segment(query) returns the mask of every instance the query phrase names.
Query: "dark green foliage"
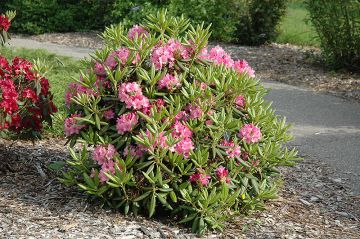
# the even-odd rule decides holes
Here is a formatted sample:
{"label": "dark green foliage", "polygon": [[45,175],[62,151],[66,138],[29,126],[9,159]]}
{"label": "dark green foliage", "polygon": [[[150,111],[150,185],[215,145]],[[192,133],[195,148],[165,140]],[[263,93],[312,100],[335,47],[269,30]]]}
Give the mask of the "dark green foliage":
{"label": "dark green foliage", "polygon": [[245,0],[244,8],[242,9],[242,13],[239,22],[237,26],[237,31],[236,35],[238,43],[248,45],[260,45],[275,39],[277,35],[277,26],[285,14],[286,6],[286,0]]}
{"label": "dark green foliage", "polygon": [[3,7],[8,10],[17,10],[17,17],[12,26],[12,30],[19,33],[39,34],[49,32],[87,31],[93,29],[98,29],[104,26],[104,17],[107,13],[110,1],[84,0],[79,1],[75,0],[7,0],[1,8]]}
{"label": "dark green foliage", "polygon": [[323,55],[323,58],[327,64],[336,69],[344,67],[355,70],[360,70],[360,1],[356,0],[307,0],[306,2],[310,15],[310,20],[315,27],[320,39],[321,47]]}

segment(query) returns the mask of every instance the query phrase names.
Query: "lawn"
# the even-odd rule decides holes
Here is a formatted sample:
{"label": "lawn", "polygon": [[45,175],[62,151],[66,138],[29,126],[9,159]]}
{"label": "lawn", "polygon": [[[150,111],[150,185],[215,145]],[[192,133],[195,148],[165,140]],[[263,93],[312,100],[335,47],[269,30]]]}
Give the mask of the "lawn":
{"label": "lawn", "polygon": [[51,85],[51,91],[54,95],[54,102],[59,109],[59,112],[56,114],[53,129],[47,128],[46,132],[52,134],[59,135],[63,135],[63,122],[60,118],[65,112],[64,101],[64,97],[65,91],[71,81],[73,81],[73,77],[78,78],[81,67],[80,61],[73,60],[72,58],[60,56],[49,52],[45,50],[41,50],[19,49],[13,49],[6,47],[0,47],[0,55],[2,55],[9,59],[11,59],[17,56],[30,60],[40,59],[45,62],[51,68],[45,76],[47,77]]}
{"label": "lawn", "polygon": [[284,17],[283,21],[280,26],[280,34],[275,42],[282,43],[288,43],[298,45],[302,45],[319,46],[319,42],[316,38],[317,34],[314,28],[310,25],[307,22],[308,13],[303,2],[304,1],[291,1],[288,5],[286,16]]}

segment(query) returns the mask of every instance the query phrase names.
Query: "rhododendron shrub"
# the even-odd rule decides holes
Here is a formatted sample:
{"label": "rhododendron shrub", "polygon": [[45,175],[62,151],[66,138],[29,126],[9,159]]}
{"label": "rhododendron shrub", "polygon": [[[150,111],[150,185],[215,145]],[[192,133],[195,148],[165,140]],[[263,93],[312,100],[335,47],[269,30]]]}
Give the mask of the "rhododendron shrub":
{"label": "rhododendron shrub", "polygon": [[7,11],[6,14],[1,14],[0,12],[0,45],[4,45],[10,38],[10,36],[8,32],[11,25],[11,20],[15,17],[16,13],[15,11]]}
{"label": "rhododendron shrub", "polygon": [[[147,213],[150,217],[160,212],[169,212],[180,222],[191,226],[194,232],[203,233],[208,229],[221,229],[223,221],[234,215],[263,207],[263,201],[276,196],[276,186],[272,177],[277,175],[276,166],[291,165],[296,158],[296,151],[287,149],[283,144],[292,138],[287,134],[288,126],[263,99],[266,91],[254,76],[254,70],[243,60],[235,60],[219,46],[208,50],[209,29],[201,26],[193,27],[184,18],[170,18],[164,12],[149,17],[145,24],[136,26],[127,31],[121,25],[108,28],[103,34],[106,46],[93,55],[80,79],[71,85],[66,95],[69,116],[65,121],[65,132],[69,139],[72,158],[69,163],[72,169],[65,173],[62,181],[67,184],[76,184],[105,204],[128,213]],[[73,147],[77,141],[83,143],[84,147],[78,154]]]}
{"label": "rhododendron shrub", "polygon": [[50,87],[48,79],[38,73],[43,70],[39,63],[35,64],[16,56],[10,63],[7,59],[0,55],[0,136],[7,136],[21,137],[31,139],[40,138],[43,127],[43,123],[46,122],[51,125],[51,115],[57,111],[56,107],[53,103],[53,96],[50,91]]}

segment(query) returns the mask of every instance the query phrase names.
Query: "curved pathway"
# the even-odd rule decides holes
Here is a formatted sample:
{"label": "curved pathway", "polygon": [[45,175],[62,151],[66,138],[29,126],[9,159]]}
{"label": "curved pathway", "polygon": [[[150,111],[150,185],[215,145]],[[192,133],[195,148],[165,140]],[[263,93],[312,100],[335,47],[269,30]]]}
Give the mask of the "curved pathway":
{"label": "curved pathway", "polygon": [[[320,160],[328,164],[335,169],[342,178],[334,178],[335,182],[344,181],[351,187],[354,194],[360,195],[360,103],[347,101],[337,97],[313,91],[309,89],[292,86],[276,82],[264,80],[264,86],[271,89],[267,99],[273,102],[274,106],[279,114],[287,117],[289,123],[294,123],[293,132],[296,140],[290,144],[298,147],[300,154],[310,158]],[[35,49],[41,48],[57,54],[72,57],[80,59],[89,55],[93,50],[85,48],[65,46],[51,43],[34,41],[34,40],[16,38],[11,40],[10,46],[17,47],[23,47]]]}

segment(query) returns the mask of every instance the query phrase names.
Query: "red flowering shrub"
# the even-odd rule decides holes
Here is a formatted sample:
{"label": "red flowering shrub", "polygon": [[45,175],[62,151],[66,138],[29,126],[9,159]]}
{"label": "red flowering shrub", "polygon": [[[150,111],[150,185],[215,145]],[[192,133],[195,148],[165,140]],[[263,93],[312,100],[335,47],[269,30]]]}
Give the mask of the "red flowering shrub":
{"label": "red flowering shrub", "polygon": [[45,121],[51,124],[51,115],[57,111],[57,109],[53,103],[48,80],[35,70],[32,63],[22,58],[16,57],[9,63],[6,58],[0,56],[0,133],[11,133],[17,136],[22,136],[29,138],[39,137],[43,127],[43,122]]}
{"label": "red flowering shrub", "polygon": [[[64,174],[63,182],[67,184],[77,184],[88,193],[95,196],[105,204],[128,213],[147,212],[150,217],[159,211],[168,210],[182,223],[191,224],[194,232],[203,233],[208,229],[221,229],[221,222],[233,215],[262,207],[262,201],[276,196],[276,186],[271,176],[276,175],[275,166],[290,165],[296,157],[296,150],[289,151],[283,143],[291,139],[287,132],[288,127],[263,99],[266,91],[256,80],[254,70],[243,60],[236,61],[219,46],[207,50],[209,29],[191,26],[186,18],[168,18],[164,12],[150,18],[143,26],[135,26],[127,32],[121,25],[107,29],[103,35],[106,44],[105,48],[96,52],[79,81],[70,85],[66,98],[69,114],[65,122],[65,132],[72,146],[77,142],[84,142],[84,150],[78,155],[70,148],[73,160],[68,162],[72,169]],[[87,155],[91,145],[91,156]]]}
{"label": "red flowering shrub", "polygon": [[8,31],[11,25],[11,20],[15,17],[16,13],[13,11],[7,11],[6,14],[0,14],[0,45],[4,45],[10,37],[10,36],[8,33]]}

